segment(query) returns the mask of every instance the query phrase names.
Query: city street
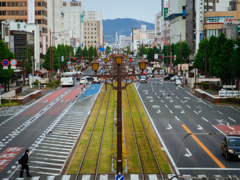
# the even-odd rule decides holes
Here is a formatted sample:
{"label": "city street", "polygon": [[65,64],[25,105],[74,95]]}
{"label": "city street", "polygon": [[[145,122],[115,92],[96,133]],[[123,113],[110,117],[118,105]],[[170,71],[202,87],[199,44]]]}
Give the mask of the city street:
{"label": "city street", "polygon": [[[136,83],[135,85],[156,128],[159,136],[162,141],[163,148],[168,156],[169,160],[173,165],[173,168],[176,174],[183,176],[202,177],[217,177],[215,178],[234,176],[240,177],[240,165],[239,160],[233,160],[227,161],[224,156],[221,155],[221,143],[225,133],[237,133],[240,129],[239,118],[240,114],[240,110],[232,107],[220,106],[211,105],[192,95],[189,89],[176,86],[174,82],[169,82],[157,78],[148,80],[148,83]],[[194,136],[186,135],[193,132]],[[213,135],[209,135],[209,133],[217,133]]]}

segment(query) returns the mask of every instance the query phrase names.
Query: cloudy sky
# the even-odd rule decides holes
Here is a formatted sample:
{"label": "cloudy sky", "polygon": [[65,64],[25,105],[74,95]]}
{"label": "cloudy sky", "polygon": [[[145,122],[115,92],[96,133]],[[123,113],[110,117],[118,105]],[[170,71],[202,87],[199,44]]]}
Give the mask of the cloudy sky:
{"label": "cloudy sky", "polygon": [[[131,18],[139,20],[142,20],[147,22],[154,23],[154,15],[159,12],[160,12],[161,6],[161,0],[81,0],[83,3],[83,9],[87,11],[92,11],[90,10],[97,11],[102,11],[103,19],[107,19],[126,18]],[[63,0],[66,1],[72,1],[70,0]]]}

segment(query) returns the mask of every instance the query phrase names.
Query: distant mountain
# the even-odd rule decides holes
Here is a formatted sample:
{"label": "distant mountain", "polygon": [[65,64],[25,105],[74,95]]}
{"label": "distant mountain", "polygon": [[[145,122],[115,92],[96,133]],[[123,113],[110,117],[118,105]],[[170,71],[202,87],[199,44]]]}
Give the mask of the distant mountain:
{"label": "distant mountain", "polygon": [[144,21],[140,21],[135,19],[125,18],[121,19],[117,18],[119,19],[109,20],[109,19],[101,21],[103,22],[104,38],[104,39],[106,43],[110,42],[114,43],[115,41],[115,36],[117,31],[119,37],[119,35],[121,35],[130,36],[132,32],[132,28],[134,27],[138,29],[141,29],[141,25],[146,25],[147,30],[154,30],[154,25],[153,23],[149,23]]}

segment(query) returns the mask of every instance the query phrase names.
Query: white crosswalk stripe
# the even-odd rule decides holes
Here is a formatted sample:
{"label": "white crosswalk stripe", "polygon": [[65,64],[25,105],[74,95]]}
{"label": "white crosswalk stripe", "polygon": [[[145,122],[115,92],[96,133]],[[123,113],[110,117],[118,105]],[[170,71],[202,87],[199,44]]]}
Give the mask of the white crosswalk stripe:
{"label": "white crosswalk stripe", "polygon": [[[31,178],[17,178],[13,180],[67,180],[74,179],[76,175],[64,175],[60,176],[58,175],[52,176],[54,175],[48,175],[48,173],[43,176],[43,177],[38,175]],[[168,174],[168,179],[175,180],[181,180],[186,179],[184,180],[202,179],[206,180],[210,178],[205,175],[202,175],[192,176],[188,174],[184,174],[178,177],[179,178],[173,177],[177,175],[173,174]],[[130,174],[125,177],[127,175],[123,175],[125,180],[138,180],[142,179],[141,175],[135,174]],[[145,180],[162,180],[156,175],[158,174],[147,174],[149,175],[145,175]],[[108,180],[113,179],[112,175],[107,174],[103,174],[99,176],[98,180]],[[81,180],[87,180],[94,179],[95,176],[93,175],[88,175],[84,174],[86,175],[81,175],[83,176],[77,179]],[[223,180],[223,177],[220,175],[212,175],[211,177],[213,177],[217,180]],[[228,175],[228,178],[231,179],[235,180],[239,180],[239,178],[235,175]],[[115,177],[114,180],[116,177],[116,175],[113,176]],[[45,174],[43,173],[38,173],[41,174]]]}

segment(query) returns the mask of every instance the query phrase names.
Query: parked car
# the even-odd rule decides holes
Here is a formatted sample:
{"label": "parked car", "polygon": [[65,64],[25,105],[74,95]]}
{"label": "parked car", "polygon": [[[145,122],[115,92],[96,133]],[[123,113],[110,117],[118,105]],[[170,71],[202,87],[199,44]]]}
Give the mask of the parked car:
{"label": "parked car", "polygon": [[100,82],[97,77],[93,77],[93,83],[96,84],[100,84]]}
{"label": "parked car", "polygon": [[239,161],[240,157],[240,135],[229,135],[225,136],[222,142],[221,146],[221,150],[223,157],[225,154],[225,157],[227,161],[231,158],[238,159]]}
{"label": "parked car", "polygon": [[175,81],[178,76],[174,75],[176,76],[171,77],[170,80],[171,81]]}
{"label": "parked car", "polygon": [[175,81],[175,84],[178,85],[182,85],[183,80],[181,76],[181,80],[178,76]]}

